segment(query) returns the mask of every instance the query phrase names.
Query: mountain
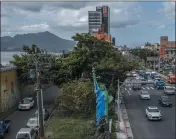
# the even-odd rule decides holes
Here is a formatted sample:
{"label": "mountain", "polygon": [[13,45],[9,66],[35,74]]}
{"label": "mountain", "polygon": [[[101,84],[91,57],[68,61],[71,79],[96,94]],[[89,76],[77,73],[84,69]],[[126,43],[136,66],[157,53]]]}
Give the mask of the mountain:
{"label": "mountain", "polygon": [[13,37],[7,36],[1,37],[1,51],[21,51],[24,44],[25,45],[32,46],[30,45],[34,44],[41,48],[49,51],[56,52],[60,49],[65,49],[63,50],[72,49],[75,45],[76,43],[74,41],[63,39],[47,31],[45,32],[34,33],[22,34],[18,34]]}

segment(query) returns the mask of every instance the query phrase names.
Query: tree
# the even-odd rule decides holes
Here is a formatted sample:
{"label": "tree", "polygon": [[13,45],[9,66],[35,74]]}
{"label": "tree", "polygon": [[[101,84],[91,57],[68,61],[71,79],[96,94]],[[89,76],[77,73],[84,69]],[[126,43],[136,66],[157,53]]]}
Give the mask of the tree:
{"label": "tree", "polygon": [[[77,34],[71,38],[77,42],[77,46],[73,50],[67,57],[63,57],[57,56],[53,57],[49,63],[51,63],[51,66],[48,71],[43,73],[47,77],[53,78],[55,84],[63,88],[63,95],[59,98],[59,102],[60,110],[67,114],[80,113],[84,113],[91,114],[94,109],[90,105],[95,103],[94,99],[95,95],[93,91],[92,74],[92,68],[95,67],[97,74],[100,78],[98,79],[101,84],[102,82],[114,97],[117,87],[117,80],[123,81],[126,77],[125,73],[138,67],[139,65],[134,61],[129,61],[123,57],[123,55],[113,47],[111,43],[107,42],[104,39],[100,40],[94,37],[89,34],[84,35],[80,34]],[[22,73],[26,73],[27,74],[30,68],[29,64],[32,63],[32,54],[35,52],[41,53],[41,50],[36,45],[32,45],[32,47],[24,46],[23,49],[27,54],[19,56],[14,56],[12,63],[19,67],[19,69],[22,69]]]}
{"label": "tree", "polygon": [[62,85],[62,91],[63,95],[58,98],[59,108],[60,111],[63,116],[70,116],[73,114],[81,114],[85,116],[89,116],[90,114],[94,114],[95,110],[95,105],[96,107],[95,100],[95,95],[93,90],[93,86],[92,82],[88,81],[85,82],[80,80],[73,80],[72,82],[66,83]]}

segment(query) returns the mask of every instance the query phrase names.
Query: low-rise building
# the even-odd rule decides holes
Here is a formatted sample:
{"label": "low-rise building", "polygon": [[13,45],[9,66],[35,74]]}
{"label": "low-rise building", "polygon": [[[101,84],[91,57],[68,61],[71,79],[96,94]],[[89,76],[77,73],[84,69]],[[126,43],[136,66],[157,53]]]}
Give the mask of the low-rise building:
{"label": "low-rise building", "polygon": [[17,73],[17,67],[13,66],[9,67],[2,67],[0,72],[1,76],[1,84],[0,101],[0,113],[4,112],[5,111],[6,111],[14,106],[18,103],[20,97],[19,90],[18,80]]}

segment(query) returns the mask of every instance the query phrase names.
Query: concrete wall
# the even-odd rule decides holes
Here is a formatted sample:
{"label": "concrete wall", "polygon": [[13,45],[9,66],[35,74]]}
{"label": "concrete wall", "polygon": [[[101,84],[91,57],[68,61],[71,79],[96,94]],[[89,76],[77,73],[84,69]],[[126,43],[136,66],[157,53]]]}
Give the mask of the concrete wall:
{"label": "concrete wall", "polygon": [[1,74],[0,72],[1,78],[1,84],[0,101],[0,112],[3,112],[10,108],[11,108],[17,103],[18,103],[20,97],[19,84],[18,82],[16,69],[8,69],[6,70],[1,70]]}

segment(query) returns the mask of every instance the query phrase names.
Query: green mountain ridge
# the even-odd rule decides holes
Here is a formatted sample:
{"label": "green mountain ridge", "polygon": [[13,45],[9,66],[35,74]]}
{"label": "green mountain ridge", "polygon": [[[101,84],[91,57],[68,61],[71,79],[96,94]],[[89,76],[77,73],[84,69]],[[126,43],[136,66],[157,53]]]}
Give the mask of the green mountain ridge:
{"label": "green mountain ridge", "polygon": [[1,37],[1,51],[21,51],[24,44],[25,45],[32,46],[30,45],[34,44],[41,48],[42,49],[53,52],[56,52],[60,50],[66,50],[71,49],[75,46],[76,42],[69,40],[64,39],[59,37],[54,34],[47,31],[45,32],[34,33],[22,34],[18,34],[13,37],[7,36]]}

